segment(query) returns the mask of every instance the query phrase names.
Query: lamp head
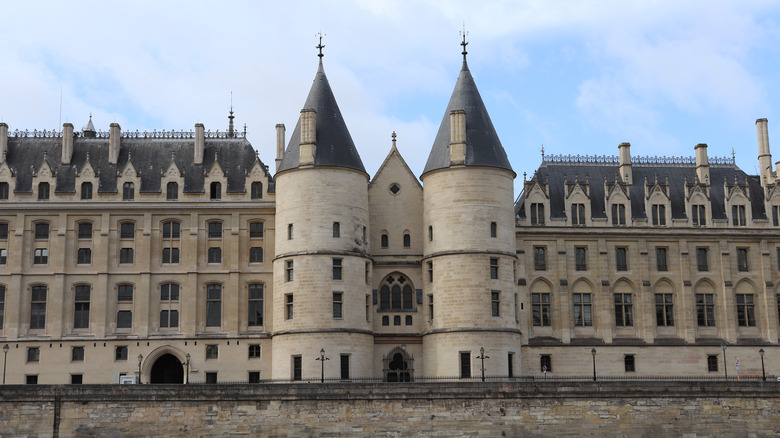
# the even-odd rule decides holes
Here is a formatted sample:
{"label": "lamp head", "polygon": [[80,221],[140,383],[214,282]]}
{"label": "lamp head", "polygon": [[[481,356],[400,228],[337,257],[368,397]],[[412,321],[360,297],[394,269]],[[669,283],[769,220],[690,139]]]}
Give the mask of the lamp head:
{"label": "lamp head", "polygon": [[2,351],[5,353],[7,353],[8,352],[10,348],[8,344],[6,344],[2,347]]}
{"label": "lamp head", "polygon": [[763,357],[765,353],[765,351],[763,349],[763,348],[759,350],[759,353],[762,358],[763,358]]}
{"label": "lamp head", "polygon": [[594,347],[591,351],[592,356],[594,356],[594,358],[596,354],[596,350]]}

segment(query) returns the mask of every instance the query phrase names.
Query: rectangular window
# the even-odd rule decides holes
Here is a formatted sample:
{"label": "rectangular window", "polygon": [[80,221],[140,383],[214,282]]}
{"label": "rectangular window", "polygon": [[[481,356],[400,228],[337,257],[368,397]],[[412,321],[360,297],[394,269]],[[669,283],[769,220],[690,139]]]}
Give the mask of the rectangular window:
{"label": "rectangular window", "polygon": [[490,278],[493,279],[498,279],[498,259],[496,258],[490,258]]}
{"label": "rectangular window", "polygon": [[433,282],[433,263],[430,261],[427,262],[428,280],[429,282]]}
{"label": "rectangular window", "polygon": [[387,248],[389,244],[388,239],[388,235],[385,233],[383,233],[380,237],[380,246],[383,248]]}
{"label": "rectangular window", "polygon": [[39,347],[28,347],[27,350],[27,362],[39,362],[40,360],[40,351]]}
{"label": "rectangular window", "polygon": [[696,294],[695,297],[696,302],[697,322],[699,327],[715,327],[714,306],[714,294]]}
{"label": "rectangular window", "polygon": [[208,249],[208,263],[221,263],[221,256],[222,252],[220,247],[211,247],[209,248]]}
{"label": "rectangular window", "polygon": [[773,226],[780,226],[780,206],[772,206],[772,220]]}
{"label": "rectangular window", "polygon": [[460,378],[471,378],[471,352],[460,352]]}
{"label": "rectangular window", "polygon": [[507,356],[507,368],[508,374],[507,372],[507,377],[512,378],[514,377],[514,368],[513,364],[514,360],[514,353],[508,353]]}
{"label": "rectangular window", "polygon": [[222,238],[223,229],[222,222],[215,221],[208,223],[208,238]]}
{"label": "rectangular window", "polygon": [[632,296],[631,294],[626,294],[618,293],[614,295],[615,321],[615,325],[619,327],[624,327],[633,326]]}
{"label": "rectangular window", "polygon": [[117,288],[117,294],[118,292],[117,298],[119,302],[133,302],[133,285],[119,285]]}
{"label": "rectangular window", "polygon": [[218,345],[212,344],[208,345],[206,345],[206,353],[205,358],[208,359],[218,359]]}
{"label": "rectangular window", "polygon": [[591,307],[591,294],[587,293],[573,293],[574,317],[574,326],[592,326]]}
{"label": "rectangular window", "polygon": [[162,262],[167,264],[172,263],[179,263],[179,248],[163,248]]}
{"label": "rectangular window", "polygon": [[33,286],[31,289],[31,302],[30,325],[30,329],[45,329],[46,317],[47,287],[43,286]]}
{"label": "rectangular window", "polygon": [[0,330],[4,329],[3,328],[4,321],[5,297],[5,293],[6,291],[5,286],[0,286]]}
{"label": "rectangular window", "polygon": [[293,294],[286,294],[285,297],[285,311],[286,309],[285,319],[289,320],[294,318],[293,317]]}
{"label": "rectangular window", "polygon": [[260,372],[258,371],[249,371],[248,374],[248,383],[252,384],[253,383],[260,383]]}
{"label": "rectangular window", "polygon": [[656,247],[656,262],[658,271],[668,271],[667,256],[668,248],[662,247]]}
{"label": "rectangular window", "polygon": [[250,344],[248,348],[248,357],[251,358],[255,358],[257,359],[261,358],[261,346],[258,344]]}
{"label": "rectangular window", "polygon": [[294,267],[293,260],[290,260],[286,261],[286,281],[288,282],[293,281],[294,277]]}
{"label": "rectangular window", "polygon": [[534,269],[538,271],[542,271],[546,270],[546,247],[536,246],[533,248],[534,254]]}
{"label": "rectangular window", "polygon": [[167,309],[169,310],[161,310],[160,315],[160,328],[173,328],[178,327],[178,310]]}
{"label": "rectangular window", "polygon": [[120,238],[125,239],[129,239],[134,238],[135,230],[135,224],[132,222],[124,222],[120,224]]}
{"label": "rectangular window", "polygon": [[262,222],[253,222],[249,223],[249,232],[250,238],[262,238],[264,234],[264,223]]}
{"label": "rectangular window", "polygon": [[292,378],[293,381],[298,381],[302,380],[302,356],[293,356],[292,359],[293,363]]}
{"label": "rectangular window", "polygon": [[0,265],[5,265],[7,262],[7,249],[3,248],[1,249],[0,250]]}
{"label": "rectangular window", "polygon": [[211,182],[210,187],[210,199],[213,200],[221,199],[221,184],[222,183],[214,181],[216,182]]}
{"label": "rectangular window", "polygon": [[9,230],[8,223],[0,223],[0,240],[5,240],[8,238]]}
{"label": "rectangular window", "polygon": [[49,237],[49,224],[47,223],[36,223],[35,226],[35,239],[48,239]]}
{"label": "rectangular window", "polygon": [[744,272],[749,271],[748,254],[748,248],[737,248],[737,255],[738,271]]}
{"label": "rectangular window", "polygon": [[116,328],[132,328],[132,312],[128,310],[121,310],[117,312],[117,323]]}
{"label": "rectangular window", "polygon": [[673,294],[655,294],[655,302],[657,326],[661,327],[664,326],[674,326],[673,309]]}
{"label": "rectangular window", "polygon": [[627,247],[615,247],[616,261],[616,267],[617,271],[628,271]]}
{"label": "rectangular window", "polygon": [[262,190],[263,186],[262,182],[252,182],[250,188],[251,186],[251,194],[250,192],[251,199],[262,199]]}
{"label": "rectangular window", "polygon": [[738,325],[742,327],[755,327],[756,325],[754,302],[754,296],[751,294],[736,294]]}
{"label": "rectangular window", "polygon": [[428,298],[428,317],[429,321],[432,321],[434,317],[434,306],[433,295],[429,293]]}
{"label": "rectangular window", "polygon": [[84,361],[85,355],[85,351],[83,346],[77,346],[72,348],[71,361]]}
{"label": "rectangular window", "polygon": [[706,226],[706,211],[704,205],[692,205],[691,208],[692,216],[692,220],[693,226]]}
{"label": "rectangular window", "polygon": [[499,317],[500,315],[500,292],[498,291],[491,291],[491,313],[493,317]]}
{"label": "rectangular window", "polygon": [[665,205],[661,204],[652,204],[652,225],[657,226],[665,226],[666,222]]}
{"label": "rectangular window", "polygon": [[90,286],[83,285],[75,286],[75,294],[74,325],[74,329],[81,329],[89,327],[90,309],[90,299],[91,291]]}
{"label": "rectangular window", "polygon": [[635,372],[635,356],[633,355],[625,355],[624,358],[624,368],[625,372]]}
{"label": "rectangular window", "polygon": [[132,248],[121,248],[120,250],[119,259],[119,263],[122,264],[132,264],[134,261],[134,249]]}
{"label": "rectangular window", "polygon": [[91,264],[91,249],[89,248],[79,248],[77,251],[77,264]]}
{"label": "rectangular window", "polygon": [[293,238],[293,224],[288,224],[287,229],[287,236],[288,240],[292,240]]}
{"label": "rectangular window", "polygon": [[174,182],[168,182],[166,188],[166,199],[169,200],[177,200],[178,198],[178,183]]}
{"label": "rectangular window", "polygon": [[206,379],[205,383],[208,384],[217,384],[218,380],[218,373],[216,372],[207,372],[205,373]]}
{"label": "rectangular window", "polygon": [[261,247],[250,247],[249,252],[249,262],[252,263],[259,263],[263,262],[263,248]]}
{"label": "rectangular window", "polygon": [[92,237],[92,224],[87,222],[83,222],[78,224],[78,238],[81,239],[91,239]]}
{"label": "rectangular window", "polygon": [[5,200],[9,199],[9,186],[7,182],[0,182],[0,200]]}
{"label": "rectangular window", "polygon": [[341,280],[342,278],[342,259],[338,258],[334,258],[333,260],[332,258],[332,276],[333,280]]}
{"label": "rectangular window", "polygon": [[622,226],[626,224],[625,204],[612,204],[612,226]]}
{"label": "rectangular window", "polygon": [[530,217],[531,221],[531,225],[545,225],[545,213],[544,204],[540,203],[532,203],[531,206]]}
{"label": "rectangular window", "polygon": [[550,293],[531,293],[532,303],[532,308],[533,326],[551,326],[551,318],[550,297]]}
{"label": "rectangular window", "polygon": [[36,248],[34,251],[34,258],[33,263],[36,264],[47,264],[48,262],[48,249],[44,248]]}
{"label": "rectangular window", "polygon": [[587,247],[575,247],[575,267],[576,271],[587,271]]}
{"label": "rectangular window", "polygon": [[92,190],[93,188],[92,183],[88,182],[83,182],[81,185],[81,199],[83,200],[87,200],[92,199]]}
{"label": "rectangular window", "polygon": [[248,326],[263,326],[264,322],[263,320],[264,314],[263,306],[264,294],[264,288],[263,284],[250,284],[248,288]]}
{"label": "rectangular window", "polygon": [[48,200],[49,196],[50,186],[48,182],[42,182],[38,184],[38,200]]}
{"label": "rectangular window", "polygon": [[221,326],[221,284],[209,284],[207,286],[206,327],[217,327]]}
{"label": "rectangular window", "polygon": [[701,247],[696,249],[697,263],[697,270],[700,272],[709,271],[708,264],[708,248]]}
{"label": "rectangular window", "polygon": [[335,239],[336,238],[340,237],[340,222],[333,222],[332,229],[332,235]]}
{"label": "rectangular window", "polygon": [[350,356],[346,354],[342,354],[340,357],[340,377],[342,380],[346,380],[350,379]]}
{"label": "rectangular window", "polygon": [[38,383],[38,375],[26,375],[25,378],[25,384],[32,385],[34,385]]}
{"label": "rectangular window", "polygon": [[495,238],[497,237],[497,223],[495,222],[491,222],[490,225],[490,237]]}
{"label": "rectangular window", "polygon": [[707,359],[708,372],[718,372],[718,363],[719,365],[718,356],[716,355],[709,355],[708,354]]}
{"label": "rectangular window", "polygon": [[732,220],[733,226],[746,226],[746,213],[745,215],[746,210],[744,205],[736,205],[732,207]]}
{"label": "rectangular window", "polygon": [[130,200],[134,199],[134,183],[130,182],[125,182],[123,185],[123,200]]}
{"label": "rectangular window", "polygon": [[585,225],[585,204],[571,204],[571,212],[572,222],[571,222],[573,226],[580,226]]}
{"label": "rectangular window", "polygon": [[429,241],[432,241],[433,239],[433,227],[431,226],[428,227]]}
{"label": "rectangular window", "polygon": [[115,360],[118,361],[123,361],[128,359],[128,347],[126,346],[119,346],[115,347]]}
{"label": "rectangular window", "polygon": [[551,355],[541,355],[540,358],[540,371],[543,372],[552,372],[551,357]]}
{"label": "rectangular window", "polygon": [[176,239],[180,238],[180,229],[181,227],[179,222],[169,221],[163,223],[163,238],[168,239]]}
{"label": "rectangular window", "polygon": [[71,384],[82,384],[83,382],[83,375],[81,374],[72,374],[71,377]]}
{"label": "rectangular window", "polygon": [[332,301],[332,308],[333,318],[342,318],[343,296],[343,292],[333,292]]}

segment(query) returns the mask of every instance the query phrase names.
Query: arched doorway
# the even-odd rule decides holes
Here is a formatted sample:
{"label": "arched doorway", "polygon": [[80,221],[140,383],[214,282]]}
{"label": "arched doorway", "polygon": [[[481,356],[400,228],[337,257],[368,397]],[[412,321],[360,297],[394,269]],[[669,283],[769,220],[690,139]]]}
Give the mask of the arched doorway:
{"label": "arched doorway", "polygon": [[396,347],[388,355],[383,358],[384,366],[384,371],[385,381],[390,382],[409,382],[413,381],[414,372],[413,363],[413,357],[406,352],[405,349]]}
{"label": "arched doorway", "polygon": [[182,364],[177,357],[171,354],[164,354],[156,360],[151,370],[150,382],[153,384],[179,384],[183,383],[184,377],[184,372]]}

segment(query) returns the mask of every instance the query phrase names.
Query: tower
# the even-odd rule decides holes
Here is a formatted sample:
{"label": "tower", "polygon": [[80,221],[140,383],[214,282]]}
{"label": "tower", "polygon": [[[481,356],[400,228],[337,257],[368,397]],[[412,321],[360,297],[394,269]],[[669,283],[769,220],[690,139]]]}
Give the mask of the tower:
{"label": "tower", "polygon": [[480,374],[481,361],[476,358],[483,346],[489,359],[484,361],[485,375],[515,375],[519,369],[520,336],[515,279],[516,248],[513,203],[513,171],[491,121],[466,62],[466,41],[464,32],[462,68],[421,178],[424,185],[424,253],[422,263],[425,279],[423,284],[429,322],[423,334],[423,375],[440,376],[476,376]]}
{"label": "tower", "polygon": [[368,245],[368,177],[334,97],[323,69],[321,42],[319,68],[276,175],[276,256],[274,260],[273,329],[273,348],[272,359],[273,379],[294,379],[318,377],[321,371],[326,378],[372,375],[373,337],[367,318],[366,306],[370,297]]}

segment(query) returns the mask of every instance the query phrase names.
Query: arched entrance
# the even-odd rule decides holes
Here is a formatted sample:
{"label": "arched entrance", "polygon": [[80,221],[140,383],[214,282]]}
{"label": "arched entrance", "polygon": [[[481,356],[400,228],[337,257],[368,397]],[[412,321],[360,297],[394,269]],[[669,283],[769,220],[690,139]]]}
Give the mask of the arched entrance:
{"label": "arched entrance", "polygon": [[150,382],[153,384],[179,384],[183,383],[184,377],[184,372],[182,364],[177,357],[171,354],[164,354],[156,360],[151,370]]}
{"label": "arched entrance", "polygon": [[403,348],[396,347],[388,355],[383,358],[384,366],[384,373],[385,381],[390,382],[409,382],[413,381],[414,370],[413,365],[413,357],[406,352]]}

